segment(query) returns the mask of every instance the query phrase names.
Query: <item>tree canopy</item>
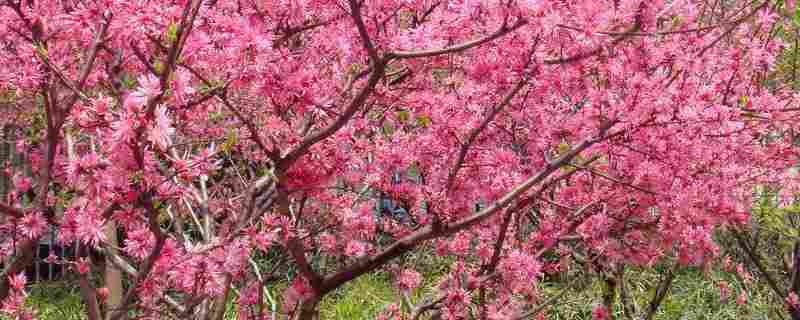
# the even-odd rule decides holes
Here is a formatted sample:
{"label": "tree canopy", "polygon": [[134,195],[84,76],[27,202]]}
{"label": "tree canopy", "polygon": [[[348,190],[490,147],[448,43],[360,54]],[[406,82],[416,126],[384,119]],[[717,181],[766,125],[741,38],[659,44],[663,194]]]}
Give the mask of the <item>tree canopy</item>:
{"label": "tree canopy", "polygon": [[[23,305],[25,278],[18,275],[31,260],[34,244],[51,226],[58,229],[58,240],[101,251],[112,266],[122,271],[129,285],[113,305],[101,302],[108,293],[90,281],[102,274],[86,257],[67,262],[79,276],[88,319],[124,319],[132,316],[219,319],[235,290],[241,319],[263,318],[263,285],[289,267],[297,272],[283,295],[280,316],[313,319],[321,298],[349,281],[379,269],[396,268],[400,288],[414,288],[420,279],[412,264],[399,263],[401,256],[424,247],[455,260],[431,304],[414,307],[415,317],[436,305],[445,319],[464,319],[476,309],[480,319],[521,319],[539,313],[538,279],[565,271],[564,259],[581,259],[601,273],[625,264],[649,266],[666,257],[676,257],[682,264],[702,265],[718,255],[711,233],[722,226],[748,223],[754,187],[781,182],[786,200],[794,193],[796,94],[775,80],[776,60],[787,46],[778,35],[795,12],[793,1],[617,0],[613,1],[327,0],[258,1],[239,0],[123,1],[2,0],[0,14],[0,122],[19,133],[16,147],[30,164],[30,173],[8,165],[3,173],[13,181],[13,189],[0,203],[5,218],[1,229],[0,256],[6,261],[0,288],[4,313],[27,318],[33,313]],[[271,271],[260,268],[253,258],[267,253],[279,256]],[[602,306],[594,316],[604,318]]]}

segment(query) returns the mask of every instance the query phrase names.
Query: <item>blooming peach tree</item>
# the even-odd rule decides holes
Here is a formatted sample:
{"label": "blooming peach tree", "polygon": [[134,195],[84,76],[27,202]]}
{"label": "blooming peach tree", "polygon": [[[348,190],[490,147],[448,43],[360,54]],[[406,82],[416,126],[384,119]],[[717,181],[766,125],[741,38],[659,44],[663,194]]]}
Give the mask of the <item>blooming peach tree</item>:
{"label": "blooming peach tree", "polygon": [[[31,263],[40,236],[53,227],[61,244],[81,243],[78,258],[49,257],[49,261],[69,266],[78,279],[87,319],[165,318],[222,319],[228,300],[237,303],[239,319],[315,318],[322,298],[347,282],[371,272],[396,268],[398,291],[408,293],[421,283],[413,264],[398,264],[400,257],[422,249],[452,257],[454,263],[428,302],[387,311],[413,319],[435,311],[446,319],[522,319],[539,315],[549,302],[537,291],[536,279],[566,271],[569,259],[577,258],[611,283],[621,265],[651,265],[664,258],[701,266],[718,254],[711,234],[717,227],[747,223],[752,186],[782,181],[792,193],[794,105],[800,97],[772,82],[772,67],[784,44],[775,35],[785,16],[794,14],[793,1],[617,0],[613,1],[329,0],[258,1],[208,0],[141,1],[5,0],[0,1],[0,121],[20,137],[16,147],[30,165],[29,173],[8,165],[3,172],[15,185],[1,202],[2,311],[25,320],[36,313],[24,305],[25,278],[19,274]],[[288,268],[296,271],[277,306],[270,306],[264,289]],[[111,269],[121,273],[125,287],[100,281]],[[607,298],[592,311],[596,318],[609,317]],[[254,260],[267,253],[279,256],[268,267]],[[100,268],[88,251],[101,252],[106,264]],[[658,290],[651,306],[657,308],[665,290]]]}

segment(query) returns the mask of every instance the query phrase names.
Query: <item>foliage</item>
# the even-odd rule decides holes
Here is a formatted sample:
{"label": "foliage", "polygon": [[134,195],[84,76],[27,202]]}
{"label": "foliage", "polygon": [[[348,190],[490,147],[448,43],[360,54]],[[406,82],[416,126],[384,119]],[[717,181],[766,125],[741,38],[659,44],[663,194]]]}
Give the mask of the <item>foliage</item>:
{"label": "foliage", "polygon": [[[737,292],[742,289],[731,274],[722,272],[714,272],[710,277],[701,270],[689,268],[680,272],[667,299],[656,315],[656,320],[687,319],[772,319],[777,306],[768,289],[761,285],[748,290],[749,298],[748,303],[743,306],[737,305],[733,298],[721,303],[717,281],[726,280],[733,284],[731,289]],[[398,302],[398,293],[391,283],[391,279],[385,274],[372,274],[355,280],[325,299],[320,306],[320,315],[322,319],[375,319],[387,304]],[[68,319],[86,319],[81,316],[83,308],[76,289],[70,289],[69,285],[64,283],[41,283],[31,287],[29,304],[34,305],[39,312],[39,319],[47,320]],[[548,310],[547,319],[568,319],[573,320],[590,318],[589,307],[599,294],[599,287],[589,283],[587,288],[573,287],[561,302]],[[659,273],[655,270],[647,267],[628,271],[628,284],[639,305],[644,305],[652,294],[651,285],[658,281]],[[563,282],[542,283],[543,293],[556,294],[565,286]],[[435,277],[426,274],[426,283],[434,283]],[[622,317],[622,311],[618,308],[615,312],[617,317]],[[280,284],[277,289],[272,293],[280,293]],[[225,319],[236,319],[232,314]],[[424,292],[419,292],[414,296],[421,296]],[[235,305],[232,298],[231,307]]]}
{"label": "foliage", "polygon": [[62,282],[50,283],[43,282],[32,287],[29,293],[30,297],[27,303],[37,310],[38,319],[54,319],[74,320],[85,319],[83,312],[84,308],[76,288],[67,284]]}

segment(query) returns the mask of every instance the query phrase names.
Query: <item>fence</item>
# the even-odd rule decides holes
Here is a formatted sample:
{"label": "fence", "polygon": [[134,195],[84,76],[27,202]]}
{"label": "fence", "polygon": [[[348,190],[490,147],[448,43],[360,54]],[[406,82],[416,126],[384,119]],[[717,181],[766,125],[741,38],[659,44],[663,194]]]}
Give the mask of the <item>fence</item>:
{"label": "fence", "polygon": [[[60,258],[75,257],[75,245],[63,246],[57,243],[56,238],[56,229],[52,227],[46,236],[41,237],[32,265],[25,270],[25,274],[30,282],[38,282],[46,280],[50,281],[62,279],[64,275],[64,266],[56,263],[48,263],[46,260],[51,253]],[[21,169],[30,175],[30,168],[26,168],[23,155],[16,150],[16,131],[12,126],[4,125],[0,134],[0,169],[10,166],[16,169]],[[0,201],[7,201],[6,197],[8,193],[12,188],[12,179],[4,174],[0,174]],[[0,222],[5,222],[5,217],[0,215]],[[1,236],[7,237],[10,235],[6,234]]]}

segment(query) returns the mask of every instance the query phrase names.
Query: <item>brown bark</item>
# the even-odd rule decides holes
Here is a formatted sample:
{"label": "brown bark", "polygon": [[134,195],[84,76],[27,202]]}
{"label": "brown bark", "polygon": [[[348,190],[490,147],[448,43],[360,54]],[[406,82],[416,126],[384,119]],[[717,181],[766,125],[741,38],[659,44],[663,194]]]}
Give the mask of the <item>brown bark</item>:
{"label": "brown bark", "polygon": [[604,283],[602,299],[603,299],[603,304],[607,311],[609,315],[609,320],[615,319],[613,309],[616,298],[617,284],[617,280],[610,273],[603,272],[601,276]]}
{"label": "brown bark", "polygon": [[[111,262],[109,257],[105,257],[107,261],[105,265],[104,284],[108,291],[109,292],[106,301],[107,310],[114,310],[119,307],[122,300],[123,291],[122,276],[122,272]],[[105,228],[105,232],[106,238],[109,244],[108,248],[113,254],[117,254],[117,247],[119,246],[117,236],[117,228],[115,222],[108,222]],[[107,315],[110,316],[111,312]]]}

